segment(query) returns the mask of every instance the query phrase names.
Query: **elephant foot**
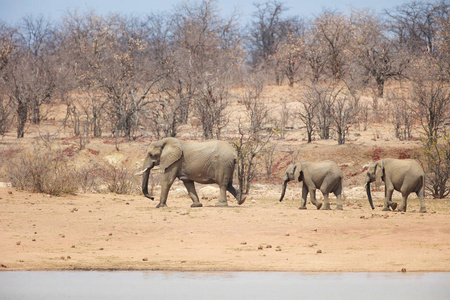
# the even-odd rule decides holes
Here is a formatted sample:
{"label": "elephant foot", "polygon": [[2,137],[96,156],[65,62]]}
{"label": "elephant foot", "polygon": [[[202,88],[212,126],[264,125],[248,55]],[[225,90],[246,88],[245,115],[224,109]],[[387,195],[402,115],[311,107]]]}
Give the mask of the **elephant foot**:
{"label": "elephant foot", "polygon": [[341,205],[337,205],[336,210],[343,210],[343,206]]}
{"label": "elephant foot", "polygon": [[248,196],[245,195],[241,197],[240,201],[238,201],[238,205],[242,205],[246,200],[246,197]]}
{"label": "elephant foot", "polygon": [[328,205],[326,205],[322,207],[322,210],[331,210],[330,206]]}
{"label": "elephant foot", "polygon": [[202,207],[203,206],[202,203],[198,202],[199,203],[194,203],[190,206],[194,208],[197,207]]}
{"label": "elephant foot", "polygon": [[228,204],[225,200],[225,202],[221,201],[218,201],[215,205],[215,206],[220,207],[224,207],[228,206]]}
{"label": "elephant foot", "polygon": [[396,211],[401,212],[406,212],[406,208],[402,207],[401,207]]}
{"label": "elephant foot", "polygon": [[316,206],[318,211],[322,206],[322,203],[318,203]]}
{"label": "elephant foot", "polygon": [[391,206],[392,210],[395,210],[397,207],[398,206],[396,202],[392,202]]}
{"label": "elephant foot", "polygon": [[158,208],[167,207],[167,206],[164,202],[164,204],[161,203],[157,205],[156,208]]}
{"label": "elephant foot", "polygon": [[306,206],[302,206],[298,208],[301,210],[306,210],[307,209]]}
{"label": "elephant foot", "polygon": [[426,208],[421,208],[419,212],[422,213],[426,213],[426,211],[427,213]]}

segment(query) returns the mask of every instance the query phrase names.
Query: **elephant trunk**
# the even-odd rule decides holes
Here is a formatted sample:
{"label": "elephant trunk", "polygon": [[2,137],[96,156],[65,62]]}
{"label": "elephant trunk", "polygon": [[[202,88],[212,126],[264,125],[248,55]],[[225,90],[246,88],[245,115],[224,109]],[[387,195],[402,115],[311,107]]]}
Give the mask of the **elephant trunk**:
{"label": "elephant trunk", "polygon": [[148,182],[151,169],[150,168],[146,168],[143,174],[144,175],[142,181],[142,191],[145,197],[150,198],[148,199],[154,200],[154,197],[150,195],[149,196],[148,189]]}
{"label": "elephant trunk", "polygon": [[368,198],[370,204],[372,209],[374,209],[371,193],[370,186],[370,181],[367,181],[365,187],[366,185],[366,191]]}
{"label": "elephant trunk", "polygon": [[287,186],[287,184],[289,180],[284,180],[282,186],[282,191],[281,196],[279,200],[281,202],[283,199],[284,198]]}

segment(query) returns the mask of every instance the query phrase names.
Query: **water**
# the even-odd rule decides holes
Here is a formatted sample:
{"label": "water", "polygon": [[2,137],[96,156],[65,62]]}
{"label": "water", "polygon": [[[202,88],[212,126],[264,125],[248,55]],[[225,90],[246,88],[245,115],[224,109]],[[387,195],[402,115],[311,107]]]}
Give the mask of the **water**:
{"label": "water", "polygon": [[306,273],[284,272],[181,272],[129,271],[111,272],[89,271],[21,271],[0,272],[0,299],[109,299],[251,299],[414,299],[450,299],[450,273]]}

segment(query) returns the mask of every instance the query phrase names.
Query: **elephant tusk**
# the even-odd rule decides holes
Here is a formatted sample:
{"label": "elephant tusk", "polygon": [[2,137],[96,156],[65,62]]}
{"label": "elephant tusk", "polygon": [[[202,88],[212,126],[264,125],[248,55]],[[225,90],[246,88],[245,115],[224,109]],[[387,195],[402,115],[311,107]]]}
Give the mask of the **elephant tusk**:
{"label": "elephant tusk", "polygon": [[147,168],[135,174],[137,176],[141,176],[149,169]]}

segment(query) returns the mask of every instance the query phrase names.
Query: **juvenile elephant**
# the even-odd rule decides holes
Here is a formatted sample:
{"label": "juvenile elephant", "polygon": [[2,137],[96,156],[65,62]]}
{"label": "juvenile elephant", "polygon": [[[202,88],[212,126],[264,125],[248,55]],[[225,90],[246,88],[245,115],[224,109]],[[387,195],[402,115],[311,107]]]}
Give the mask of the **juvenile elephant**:
{"label": "juvenile elephant", "polygon": [[337,205],[336,209],[342,210],[343,208],[341,195],[343,191],[343,176],[342,172],[336,163],[332,161],[322,161],[318,162],[307,162],[292,164],[287,167],[285,174],[283,178],[282,193],[280,198],[280,202],[283,200],[288,182],[292,180],[303,181],[301,205],[299,209],[306,209],[307,193],[311,193],[310,198],[312,203],[319,209],[322,207],[322,203],[319,203],[316,199],[316,189],[320,189],[324,197],[324,204],[323,209],[329,210],[330,208],[329,197],[328,196],[330,192],[334,193],[337,198]]}
{"label": "juvenile elephant", "polygon": [[391,206],[394,211],[397,207],[397,203],[392,202],[392,195],[394,190],[398,191],[402,193],[402,202],[398,210],[406,212],[408,195],[414,191],[420,199],[420,212],[426,212],[424,201],[425,175],[422,167],[417,161],[410,159],[383,159],[369,165],[367,172],[365,185],[368,198],[370,204],[373,210],[374,208],[370,188],[370,183],[374,181],[381,183],[381,181],[385,182],[385,195],[383,211],[389,211]]}
{"label": "juvenile elephant", "polygon": [[220,197],[217,206],[227,206],[226,191],[229,191],[238,201],[239,206],[246,200],[232,185],[232,180],[237,157],[235,150],[229,143],[223,141],[211,140],[203,142],[188,141],[184,141],[173,138],[165,138],[158,141],[152,142],[149,147],[144,161],[143,170],[138,174],[143,174],[142,185],[142,189],[143,193],[147,198],[154,199],[154,197],[148,194],[148,181],[151,168],[159,165],[162,171],[161,193],[160,202],[156,207],[166,207],[167,196],[170,188],[176,178],[182,180],[193,203],[190,207],[200,207],[202,206],[197,195],[194,182],[205,184],[217,183],[220,188]]}

